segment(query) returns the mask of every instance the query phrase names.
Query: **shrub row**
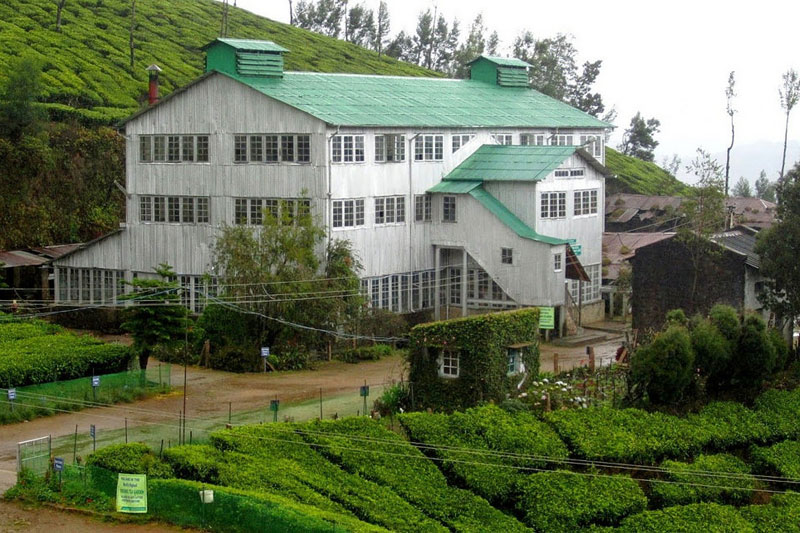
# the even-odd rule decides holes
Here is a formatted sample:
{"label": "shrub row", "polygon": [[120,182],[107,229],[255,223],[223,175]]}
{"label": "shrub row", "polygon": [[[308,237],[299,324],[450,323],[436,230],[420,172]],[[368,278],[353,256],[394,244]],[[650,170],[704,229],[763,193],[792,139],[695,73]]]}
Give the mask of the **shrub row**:
{"label": "shrub row", "polygon": [[526,524],[541,532],[570,533],[581,527],[594,523],[614,525],[625,517],[643,511],[647,505],[647,499],[636,481],[627,476],[613,476],[577,473],[566,471],[536,473],[522,477],[518,483],[519,496],[517,502],[517,509],[524,517]]}
{"label": "shrub row", "polygon": [[59,326],[38,320],[33,320],[25,322],[3,322],[8,315],[0,314],[0,343],[53,334],[63,332],[63,328]]}
{"label": "shrub row", "polygon": [[346,349],[338,352],[335,357],[340,360],[350,363],[357,363],[361,361],[375,361],[392,354],[394,350],[391,346],[387,345],[378,344],[373,346],[365,346],[354,348]]}
{"label": "shrub row", "polygon": [[800,441],[784,441],[769,447],[754,447],[751,452],[752,459],[757,470],[769,474],[776,474],[785,477],[796,479],[800,478]]}
{"label": "shrub row", "polygon": [[430,449],[430,453],[443,460],[445,471],[475,492],[497,504],[511,506],[515,484],[520,475],[518,468],[536,468],[553,467],[552,463],[539,459],[516,457],[512,454],[562,459],[568,457],[568,450],[552,429],[529,413],[519,412],[512,415],[493,405],[487,405],[451,415],[416,413],[401,415],[400,420],[412,440],[429,445],[455,447],[463,450],[440,448]]}
{"label": "shrub row", "polygon": [[768,390],[755,400],[755,411],[763,422],[769,428],[771,440],[778,440],[800,438],[800,418],[798,414],[800,410],[800,388],[790,391]]}
{"label": "shrub row", "polygon": [[466,532],[497,531],[511,532],[525,530],[521,523],[490,506],[488,502],[469,491],[448,486],[445,477],[420,451],[398,435],[384,428],[377,422],[362,417],[335,421],[312,422],[303,428],[309,431],[303,435],[307,442],[318,444],[321,453],[347,471],[356,474],[389,488],[431,518],[439,522],[452,531]]}
{"label": "shrub row", "polygon": [[653,482],[651,486],[653,499],[661,505],[668,506],[704,502],[713,502],[735,504],[749,503],[754,490],[759,486],[750,474],[750,468],[743,461],[729,454],[718,455],[700,455],[691,463],[665,461],[662,465],[668,472],[664,483]]}
{"label": "shrub row", "polygon": [[130,357],[130,349],[120,344],[110,344],[85,336],[78,336],[70,334],[59,334],[33,337],[0,343],[0,385],[7,387],[14,387],[82,377],[89,375],[114,373],[126,370]]}

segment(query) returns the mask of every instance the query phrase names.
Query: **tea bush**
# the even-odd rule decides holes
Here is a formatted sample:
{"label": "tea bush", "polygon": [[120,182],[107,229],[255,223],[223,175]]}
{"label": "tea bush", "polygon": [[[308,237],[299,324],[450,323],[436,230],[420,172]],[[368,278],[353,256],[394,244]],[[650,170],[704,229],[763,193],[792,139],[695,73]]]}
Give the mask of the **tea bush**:
{"label": "tea bush", "polygon": [[87,464],[105,469],[113,472],[135,474],[145,474],[149,477],[166,478],[173,477],[173,472],[169,465],[160,460],[150,449],[147,445],[140,443],[128,443],[111,445],[96,451],[87,460]]}
{"label": "tea bush", "polygon": [[659,533],[670,532],[693,533],[756,533],[755,529],[734,507],[710,503],[700,503],[681,506],[669,507],[662,510],[646,511],[624,519],[619,527],[615,531],[623,533]]}
{"label": "tea bush", "polygon": [[757,469],[762,472],[781,476],[794,479],[800,478],[800,441],[784,441],[769,447],[754,447],[751,452],[752,459]]}
{"label": "tea bush", "polygon": [[729,454],[707,455],[700,454],[692,463],[665,461],[661,466],[669,471],[664,480],[677,483],[665,483],[653,482],[651,487],[653,499],[662,505],[667,506],[700,502],[713,502],[735,504],[747,503],[758,486],[754,478],[749,475],[751,469],[741,460]]}

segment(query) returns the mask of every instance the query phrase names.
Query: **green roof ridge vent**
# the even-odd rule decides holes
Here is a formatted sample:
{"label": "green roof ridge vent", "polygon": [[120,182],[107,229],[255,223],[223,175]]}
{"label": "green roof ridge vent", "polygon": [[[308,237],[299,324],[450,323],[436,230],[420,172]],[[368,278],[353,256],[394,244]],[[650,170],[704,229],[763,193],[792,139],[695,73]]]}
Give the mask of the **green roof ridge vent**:
{"label": "green roof ridge vent", "polygon": [[528,75],[528,69],[531,65],[517,58],[506,58],[502,57],[482,55],[468,63],[470,66],[470,78],[476,80],[494,84],[503,87],[511,87],[526,88],[529,86]]}
{"label": "green roof ridge vent", "polygon": [[271,41],[262,41],[258,40],[218,38],[202,48],[207,52],[206,63],[206,71],[220,71],[234,76],[245,77],[279,78],[283,77],[284,68],[283,53],[288,52],[287,49]]}

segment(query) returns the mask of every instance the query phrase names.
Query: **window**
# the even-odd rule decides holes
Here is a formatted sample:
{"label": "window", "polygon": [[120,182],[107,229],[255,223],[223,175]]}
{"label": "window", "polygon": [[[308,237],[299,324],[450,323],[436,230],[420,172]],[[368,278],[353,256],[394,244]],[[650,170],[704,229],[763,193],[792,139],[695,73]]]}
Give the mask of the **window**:
{"label": "window", "polygon": [[484,271],[480,271],[478,278],[478,299],[489,299],[489,278],[488,273]]}
{"label": "window", "polygon": [[167,158],[169,162],[178,162],[181,160],[180,156],[181,140],[180,136],[168,136],[168,141],[167,145],[168,149],[168,158]]}
{"label": "window", "polygon": [[461,268],[451,267],[450,270],[450,298],[449,302],[453,305],[461,305]]}
{"label": "window", "polygon": [[569,146],[573,145],[573,136],[571,135],[559,134],[555,134],[551,136],[551,140],[550,144],[554,146]]}
{"label": "window", "polygon": [[507,352],[508,356],[507,375],[511,376],[517,374],[524,372],[524,366],[522,362],[522,356],[520,348],[508,348]]}
{"label": "window", "polygon": [[541,218],[562,218],[566,217],[566,192],[546,192],[541,194]]}
{"label": "window", "polygon": [[[596,301],[600,299],[601,271],[601,264],[585,265],[585,270],[591,281],[581,283],[582,303],[584,304]],[[573,300],[578,303],[578,290],[579,282],[576,280],[570,280],[570,293]]]}
{"label": "window", "polygon": [[459,376],[459,354],[449,349],[446,349],[441,352],[439,359],[439,377],[455,378]]}
{"label": "window", "polygon": [[598,160],[602,158],[604,146],[604,137],[601,135],[582,135],[580,138],[580,145],[584,147],[588,152]]}
{"label": "window", "polygon": [[332,142],[331,160],[336,163],[359,162],[364,162],[365,159],[364,154],[364,135],[338,135],[333,137]]}
{"label": "window", "polygon": [[263,225],[263,199],[249,199],[249,208],[250,216],[249,223],[252,225]]}
{"label": "window", "polygon": [[166,160],[166,138],[163,136],[153,136],[153,160],[157,162],[162,162]]}
{"label": "window", "polygon": [[443,215],[442,222],[456,222],[456,196],[443,196]]}
{"label": "window", "polygon": [[498,134],[492,134],[493,139],[500,145],[513,145],[513,134]]}
{"label": "window", "polygon": [[363,226],[365,222],[364,215],[364,199],[348,199],[344,200],[333,200],[333,228],[343,228]]}
{"label": "window", "polygon": [[429,194],[425,194],[421,195],[415,195],[415,222],[431,222],[432,200],[432,196]]}
{"label": "window", "polygon": [[417,161],[441,161],[443,158],[443,135],[418,135],[415,140],[415,150],[414,159]]}
{"label": "window", "polygon": [[553,255],[553,259],[554,271],[559,273],[562,269],[562,253],[558,253]]}
{"label": "window", "polygon": [[571,169],[559,169],[555,170],[554,174],[556,178],[569,177],[583,177],[585,174],[585,169],[581,168],[575,168]]}
{"label": "window", "polygon": [[196,137],[196,162],[209,162],[209,137],[205,135],[200,135]]}
{"label": "window", "polygon": [[581,191],[574,191],[574,216],[597,214],[598,206],[598,190],[583,190]]}
{"label": "window", "polygon": [[[293,224],[296,217],[310,214],[310,200],[306,199],[262,198],[235,198],[234,203],[234,225],[263,225],[265,212],[276,219],[287,224]],[[285,220],[281,217],[285,215]]]}
{"label": "window", "polygon": [[195,152],[194,148],[195,138],[192,136],[183,136],[181,139],[181,160],[185,162],[189,162],[194,161],[195,155],[194,157]]}
{"label": "window", "polygon": [[241,198],[237,198],[235,201],[234,219],[234,223],[238,225],[246,225],[248,221],[247,199]]}
{"label": "window", "polygon": [[520,134],[520,145],[535,145],[540,146],[546,144],[546,134]]}
{"label": "window", "polygon": [[405,197],[401,196],[395,197],[383,197],[375,198],[375,224],[382,224],[405,223]]}
{"label": "window", "polygon": [[159,222],[184,223],[190,224],[209,222],[209,197],[175,197],[153,196],[139,196],[139,207],[140,223]]}
{"label": "window", "polygon": [[246,135],[240,134],[234,136],[234,163],[310,163],[310,135],[280,134],[262,134]]}
{"label": "window", "polygon": [[187,162],[208,162],[208,136],[188,135],[142,135],[139,140],[139,162],[168,162],[172,163]]}
{"label": "window", "polygon": [[466,144],[473,138],[474,138],[474,134],[454,134],[452,137],[452,152],[454,153],[460,149],[460,148]]}
{"label": "window", "polygon": [[392,134],[375,135],[375,162],[400,162],[405,161],[405,136]]}
{"label": "window", "polygon": [[391,310],[396,312],[400,311],[399,304],[399,275],[391,275]]}
{"label": "window", "polygon": [[371,279],[371,304],[374,309],[380,308],[380,296],[379,287],[380,279]]}
{"label": "window", "polygon": [[148,136],[140,136],[140,149],[139,160],[142,162],[148,162],[152,161],[152,138]]}
{"label": "window", "polygon": [[501,263],[506,264],[513,264],[513,249],[509,248],[501,248]]}

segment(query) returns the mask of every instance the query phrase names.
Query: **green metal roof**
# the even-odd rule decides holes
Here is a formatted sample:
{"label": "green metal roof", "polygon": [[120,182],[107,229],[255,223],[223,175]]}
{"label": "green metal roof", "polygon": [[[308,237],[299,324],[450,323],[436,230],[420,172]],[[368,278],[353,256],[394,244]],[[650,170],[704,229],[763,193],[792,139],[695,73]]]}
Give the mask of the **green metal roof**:
{"label": "green metal roof", "polygon": [[575,146],[524,146],[502,145],[483,145],[446,176],[443,180],[464,181],[535,181],[542,180],[560,165],[579,148]]}
{"label": "green metal roof", "polygon": [[520,237],[552,245],[568,244],[568,241],[539,234],[527,225],[507,208],[503,203],[489,193],[482,187],[476,187],[468,193],[496,216],[500,221],[516,233]]}
{"label": "green metal roof", "polygon": [[491,62],[500,66],[521,67],[530,67],[530,64],[522,60],[515,58],[511,58],[495,56],[482,55],[467,63],[468,65],[473,63],[482,59],[487,60]]}
{"label": "green metal roof", "polygon": [[275,52],[289,52],[289,50],[271,41],[243,39],[222,38],[218,38],[201,48],[204,50],[213,45],[219,42],[229,45],[238,50]]}
{"label": "green metal roof", "polygon": [[463,194],[468,193],[477,187],[480,187],[481,183],[478,181],[473,182],[469,181],[442,181],[437,184],[426,191],[432,193],[440,193]]}
{"label": "green metal roof", "polygon": [[332,125],[343,126],[424,127],[428,128],[481,127],[603,128],[611,125],[568,105],[529,88],[502,87],[474,80],[366,75],[295,72],[285,72],[283,78],[270,78],[231,76],[237,80],[266,95],[312,115]]}

